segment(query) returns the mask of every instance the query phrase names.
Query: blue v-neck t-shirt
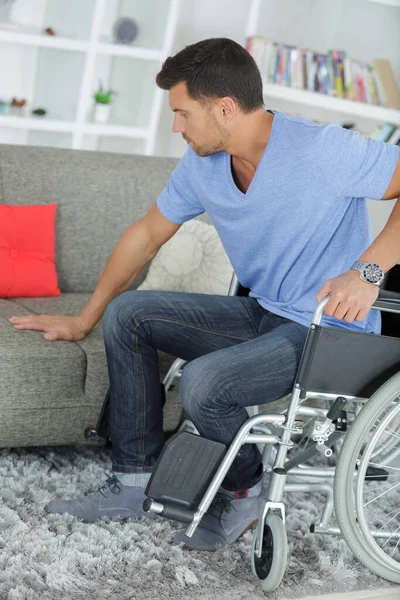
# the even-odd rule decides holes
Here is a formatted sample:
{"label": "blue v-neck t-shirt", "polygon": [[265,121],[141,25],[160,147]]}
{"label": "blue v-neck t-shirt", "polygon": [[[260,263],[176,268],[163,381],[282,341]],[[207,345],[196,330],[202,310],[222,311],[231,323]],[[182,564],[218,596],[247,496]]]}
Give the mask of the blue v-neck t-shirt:
{"label": "blue v-neck t-shirt", "polygon": [[[217,231],[239,281],[265,309],[307,326],[317,305],[316,295],[326,280],[346,272],[372,243],[372,234],[365,198],[380,200],[389,186],[399,157],[400,147],[374,140],[335,124],[321,125],[302,117],[293,117],[279,111],[271,111],[274,116],[269,140],[247,192],[243,193],[236,185],[232,175],[230,154],[223,152],[200,158],[190,146],[174,170],[167,185],[156,201],[159,210],[170,221],[180,224],[204,212],[208,214]],[[347,322],[323,315],[322,325],[370,333],[380,334],[380,312],[371,309],[364,321]]]}

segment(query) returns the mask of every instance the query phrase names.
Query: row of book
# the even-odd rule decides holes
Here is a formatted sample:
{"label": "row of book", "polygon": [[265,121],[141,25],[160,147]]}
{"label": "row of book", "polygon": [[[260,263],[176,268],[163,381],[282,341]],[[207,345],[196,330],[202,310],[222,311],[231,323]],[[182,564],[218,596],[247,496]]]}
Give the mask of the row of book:
{"label": "row of book", "polygon": [[335,49],[323,54],[310,50],[266,40],[263,36],[256,35],[247,39],[246,48],[255,60],[264,82],[273,83],[325,94],[331,96],[353,100],[370,104],[389,106],[382,81],[376,70],[384,63],[382,71],[387,70],[387,61],[373,61],[380,64],[375,66],[351,59],[345,51]]}
{"label": "row of book", "polygon": [[369,137],[373,138],[373,139],[382,141],[386,142],[400,146],[400,128],[392,124],[388,123],[384,123],[379,126]]}

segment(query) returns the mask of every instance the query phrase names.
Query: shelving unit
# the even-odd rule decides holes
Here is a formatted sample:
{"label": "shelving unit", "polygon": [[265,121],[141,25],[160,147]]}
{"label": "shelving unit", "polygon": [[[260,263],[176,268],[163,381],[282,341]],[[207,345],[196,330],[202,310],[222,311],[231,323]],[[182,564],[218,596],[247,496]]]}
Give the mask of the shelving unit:
{"label": "shelving unit", "polygon": [[[83,8],[85,12],[86,31],[72,37],[73,23],[66,36],[63,31],[63,13],[66,9],[61,0],[41,0],[43,20],[38,27],[22,25],[16,30],[0,29],[0,52],[21,48],[20,62],[22,66],[30,47],[32,54],[24,83],[20,81],[21,96],[30,99],[25,115],[0,114],[0,143],[4,131],[8,130],[7,142],[14,131],[21,132],[16,138],[24,143],[29,143],[30,132],[48,132],[72,135],[60,137],[61,142],[75,149],[107,149],[107,140],[126,138],[122,145],[126,151],[128,140],[142,140],[141,146],[144,154],[154,154],[155,142],[163,99],[163,91],[157,88],[154,79],[163,61],[171,52],[178,16],[180,0],[147,0],[146,4],[138,0],[86,0]],[[118,95],[112,107],[113,112],[109,123],[99,124],[92,121],[93,93],[100,79],[105,87],[115,89]],[[132,46],[112,43],[112,24],[121,16],[134,18],[139,26],[139,34]],[[58,14],[60,35],[51,36],[39,32],[51,25]],[[30,116],[31,109],[38,106],[46,108],[49,113],[44,117]],[[80,9],[82,4],[75,0],[69,12]],[[5,95],[0,81],[0,97]],[[9,97],[18,94],[13,92],[10,85]],[[160,17],[157,24],[154,13]],[[156,4],[160,5],[155,13]],[[36,133],[35,142],[39,139]]]}
{"label": "shelving unit", "polygon": [[[329,120],[338,121],[349,117],[362,123],[365,128],[369,127],[372,129],[376,123],[389,122],[400,127],[400,110],[383,107],[334,97],[315,92],[308,91],[270,83],[264,83],[264,96],[267,104],[279,110],[288,111],[293,111],[306,117],[315,116]],[[271,1],[265,0],[251,0],[246,27],[246,38],[255,35],[266,35],[261,23],[263,11],[271,9]],[[363,0],[358,6],[375,3],[395,7],[400,6],[400,0]],[[287,15],[293,6],[286,0],[281,10],[285,10]],[[277,38],[272,41],[275,41],[297,45],[295,39],[288,40]],[[269,18],[269,24],[275,20],[279,23],[279,16],[276,10]],[[309,38],[304,34],[304,47],[313,47],[308,39],[312,39],[311,33]],[[320,14],[315,17],[315,23],[322,19],[324,7],[319,6]],[[333,31],[340,29],[340,24],[337,22],[332,25]],[[398,14],[398,22],[400,26],[400,11],[394,10],[395,14]],[[333,37],[331,47],[338,47]],[[327,47],[325,45],[316,51],[326,51]],[[336,3],[338,12],[340,12],[340,1]],[[343,0],[342,7],[346,4]],[[360,31],[358,36],[362,38]]]}

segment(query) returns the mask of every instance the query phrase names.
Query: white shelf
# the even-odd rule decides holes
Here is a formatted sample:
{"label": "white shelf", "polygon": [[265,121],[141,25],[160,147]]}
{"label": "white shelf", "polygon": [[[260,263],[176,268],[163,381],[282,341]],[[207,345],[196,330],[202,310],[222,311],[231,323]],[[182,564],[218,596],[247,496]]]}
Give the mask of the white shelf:
{"label": "white shelf", "polygon": [[58,120],[54,120],[38,117],[25,117],[0,115],[0,127],[5,127],[17,129],[33,130],[44,131],[73,133],[77,128],[76,122]]}
{"label": "white shelf", "polygon": [[356,116],[382,122],[387,122],[395,125],[400,126],[400,110],[393,109],[329,96],[321,93],[313,92],[270,83],[266,83],[263,87],[263,93],[266,98],[278,98],[294,102],[298,104],[307,105]]}
{"label": "white shelf", "polygon": [[48,35],[44,34],[30,33],[19,31],[13,31],[0,29],[0,42],[38,47],[55,48],[60,49],[86,52],[89,46],[88,42]]}
{"label": "white shelf", "polygon": [[[35,118],[28,117],[8,116],[0,116],[0,127],[6,127],[16,129],[32,130],[52,132],[56,132],[73,133],[78,130],[78,124],[73,121],[54,120],[39,117]],[[84,134],[145,139],[149,137],[150,131],[146,128],[138,128],[112,124],[108,123],[103,124],[93,123],[85,123],[82,128]]]}
{"label": "white shelf", "polygon": [[97,53],[102,54],[116,56],[130,57],[139,59],[161,61],[164,57],[162,50],[149,49],[120,44],[106,43],[100,43],[97,47]]}

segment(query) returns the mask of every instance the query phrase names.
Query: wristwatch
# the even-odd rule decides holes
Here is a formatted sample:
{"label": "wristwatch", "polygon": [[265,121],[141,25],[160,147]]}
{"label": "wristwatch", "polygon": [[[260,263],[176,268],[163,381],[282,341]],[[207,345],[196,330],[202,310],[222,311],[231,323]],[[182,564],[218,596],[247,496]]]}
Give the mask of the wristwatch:
{"label": "wristwatch", "polygon": [[365,262],[355,261],[351,267],[351,268],[359,271],[361,280],[367,283],[370,283],[379,286],[383,281],[384,277],[384,273],[382,269],[377,264]]}

